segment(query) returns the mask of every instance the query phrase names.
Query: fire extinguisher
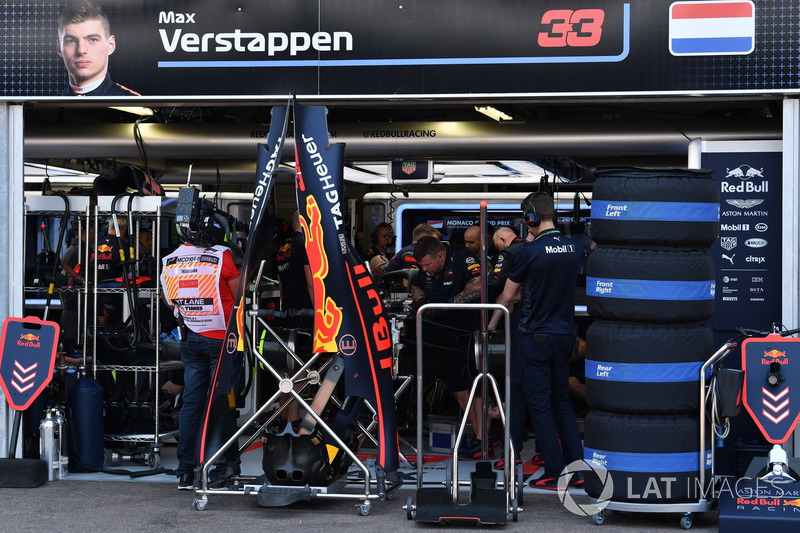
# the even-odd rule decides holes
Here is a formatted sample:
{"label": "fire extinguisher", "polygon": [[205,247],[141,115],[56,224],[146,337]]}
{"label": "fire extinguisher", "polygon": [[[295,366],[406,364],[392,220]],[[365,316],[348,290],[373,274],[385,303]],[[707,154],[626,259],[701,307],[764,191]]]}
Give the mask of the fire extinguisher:
{"label": "fire extinguisher", "polygon": [[59,472],[58,479],[62,479],[67,477],[69,473],[69,444],[68,433],[66,425],[66,421],[63,410],[59,408],[55,408],[53,411],[53,417],[57,425],[59,437]]}
{"label": "fire extinguisher", "polygon": [[60,462],[60,434],[58,424],[54,417],[51,409],[47,409],[45,417],[40,424],[40,457],[45,461],[48,466],[48,481],[59,480]]}

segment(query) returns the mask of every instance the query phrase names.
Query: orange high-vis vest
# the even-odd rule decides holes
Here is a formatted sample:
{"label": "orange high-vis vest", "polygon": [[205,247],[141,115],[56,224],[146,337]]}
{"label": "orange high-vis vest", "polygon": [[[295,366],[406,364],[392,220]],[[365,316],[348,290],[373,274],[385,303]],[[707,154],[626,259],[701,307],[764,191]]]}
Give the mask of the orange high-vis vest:
{"label": "orange high-vis vest", "polygon": [[223,254],[228,248],[221,246],[203,248],[191,245],[183,245],[162,259],[163,267],[161,279],[162,288],[168,300],[174,304],[182,316],[187,327],[196,333],[226,329],[226,318],[223,308],[219,285],[223,261]]}

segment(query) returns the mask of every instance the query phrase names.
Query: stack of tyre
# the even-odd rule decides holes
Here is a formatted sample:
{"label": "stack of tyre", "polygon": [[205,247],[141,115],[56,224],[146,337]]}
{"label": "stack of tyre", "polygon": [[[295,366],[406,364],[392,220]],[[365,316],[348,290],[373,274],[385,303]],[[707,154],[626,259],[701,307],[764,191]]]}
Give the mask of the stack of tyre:
{"label": "stack of tyre", "polygon": [[[605,477],[586,476],[586,493],[601,500],[647,503],[678,503],[697,499],[700,464],[700,368],[713,352],[712,331],[702,323],[713,315],[715,281],[714,262],[708,251],[719,235],[719,193],[709,171],[698,170],[618,167],[598,169],[592,195],[591,216],[591,235],[598,247],[589,256],[587,268],[587,311],[595,319],[586,334],[586,390],[590,411],[584,420],[585,461],[608,471]],[[710,451],[704,445],[703,468],[710,469]]]}

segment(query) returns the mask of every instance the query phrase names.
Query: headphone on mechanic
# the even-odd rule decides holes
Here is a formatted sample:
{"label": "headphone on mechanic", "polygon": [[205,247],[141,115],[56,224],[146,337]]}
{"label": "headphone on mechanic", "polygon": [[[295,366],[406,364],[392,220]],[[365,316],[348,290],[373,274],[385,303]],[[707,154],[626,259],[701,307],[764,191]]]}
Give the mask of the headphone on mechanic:
{"label": "headphone on mechanic", "polygon": [[525,222],[528,227],[538,227],[541,223],[541,219],[538,214],[533,203],[529,195],[522,203],[521,208],[523,213],[523,217]]}
{"label": "headphone on mechanic", "polygon": [[201,227],[201,231],[202,245],[208,246],[219,245],[225,246],[230,249],[237,267],[241,268],[244,258],[244,253],[238,244],[235,231],[236,221],[230,214],[218,211],[206,215],[202,220]]}
{"label": "headphone on mechanic", "polygon": [[382,228],[388,228],[393,233],[392,226],[388,223],[382,222],[375,226],[375,227],[370,235],[371,243],[374,245],[378,243],[378,237],[379,233]]}
{"label": "headphone on mechanic", "polygon": [[206,215],[202,220],[201,228],[204,239],[204,244],[213,245],[225,245],[231,240],[232,234],[229,221],[226,217],[219,213],[212,213]]}

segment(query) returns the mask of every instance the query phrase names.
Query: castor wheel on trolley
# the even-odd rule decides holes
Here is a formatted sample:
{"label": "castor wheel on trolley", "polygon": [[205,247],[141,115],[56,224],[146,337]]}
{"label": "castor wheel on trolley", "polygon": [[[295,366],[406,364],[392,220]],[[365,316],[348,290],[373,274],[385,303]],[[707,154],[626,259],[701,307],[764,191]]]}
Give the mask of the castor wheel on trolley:
{"label": "castor wheel on trolley", "polygon": [[511,500],[511,506],[510,504],[511,510],[512,520],[513,522],[517,522],[518,520],[519,506],[518,500],[519,499],[515,498]]}
{"label": "castor wheel on trolley", "polygon": [[415,508],[413,504],[413,500],[411,496],[409,496],[406,501],[406,505],[404,507],[406,511],[406,516],[408,520],[410,520],[414,519],[415,515]]}
{"label": "castor wheel on trolley", "polygon": [[161,467],[160,452],[150,452],[148,459],[148,465],[150,469],[155,470]]}
{"label": "castor wheel on trolley", "polygon": [[592,515],[592,519],[593,523],[597,525],[602,525],[604,522],[605,516],[605,512],[604,510],[600,510],[598,511]]}
{"label": "castor wheel on trolley", "polygon": [[206,495],[194,499],[192,505],[197,511],[204,511],[208,503],[208,499]]}
{"label": "castor wheel on trolley", "polygon": [[371,508],[371,504],[369,500],[365,500],[363,504],[356,504],[355,506],[357,513],[361,516],[368,516],[370,512]]}
{"label": "castor wheel on trolley", "polygon": [[691,529],[693,522],[693,515],[690,511],[681,516],[680,525],[682,529],[687,530]]}

